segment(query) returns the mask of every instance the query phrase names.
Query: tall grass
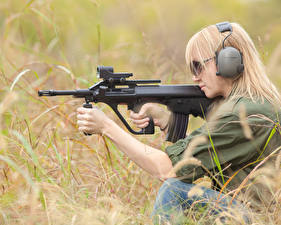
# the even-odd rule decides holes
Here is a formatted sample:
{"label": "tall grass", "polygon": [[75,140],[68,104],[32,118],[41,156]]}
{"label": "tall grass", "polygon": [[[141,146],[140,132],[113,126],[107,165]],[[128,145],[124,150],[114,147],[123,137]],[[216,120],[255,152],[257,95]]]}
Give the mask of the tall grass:
{"label": "tall grass", "polygon": [[[2,0],[0,4],[0,159],[0,224],[152,224],[149,217],[155,197],[161,182],[144,172],[119,151],[113,143],[105,137],[95,136],[87,137],[77,131],[75,109],[84,102],[69,97],[51,98],[39,98],[36,93],[40,89],[71,89],[88,87],[98,80],[95,75],[96,66],[100,64],[113,65],[117,71],[130,71],[135,73],[135,78],[161,78],[164,83],[176,83],[191,82],[186,75],[184,60],[184,50],[187,38],[197,29],[206,24],[228,19],[218,14],[210,14],[209,8],[202,3],[179,1],[175,3],[156,1],[131,1],[109,0],[105,1],[75,0],[44,1]],[[280,207],[267,214],[256,216],[257,224],[269,223],[274,224],[279,218]],[[147,144],[163,150],[168,143],[162,144],[163,139],[158,131],[154,137],[136,137]],[[196,215],[191,213],[189,223],[208,223],[208,215],[202,214]],[[245,11],[249,6],[233,1],[233,6],[241,13],[236,18],[247,18]],[[269,59],[271,73],[279,70],[278,61]],[[123,126],[107,106],[98,105],[118,123]],[[274,190],[280,188],[280,180],[270,176]],[[229,9],[227,3],[222,3],[223,11],[235,17],[235,13]],[[203,121],[191,120],[191,129],[198,127]],[[210,6],[216,8],[220,7],[216,1],[210,1]],[[273,41],[280,35],[272,32]],[[206,21],[204,12],[209,16],[210,21]],[[123,110],[124,115],[128,116],[127,111]],[[277,199],[279,192],[274,192]]]}

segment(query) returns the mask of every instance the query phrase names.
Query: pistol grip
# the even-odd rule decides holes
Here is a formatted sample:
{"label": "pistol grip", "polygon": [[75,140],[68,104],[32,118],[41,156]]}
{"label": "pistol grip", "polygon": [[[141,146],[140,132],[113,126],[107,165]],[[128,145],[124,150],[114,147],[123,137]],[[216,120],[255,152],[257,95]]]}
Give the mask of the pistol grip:
{"label": "pistol grip", "polygon": [[141,133],[144,134],[154,134],[155,130],[154,126],[154,122],[153,122],[152,118],[150,118],[149,123],[147,127],[141,129]]}
{"label": "pistol grip", "polygon": [[[88,103],[84,103],[83,106],[85,108],[93,108],[92,104]],[[92,134],[84,132],[84,135],[89,136],[93,135]]]}
{"label": "pistol grip", "polygon": [[[147,127],[140,129],[142,130],[138,133],[141,134],[154,134],[155,132],[155,128],[154,123],[152,118],[150,117],[149,123]],[[137,104],[133,106],[132,105],[132,110],[136,113],[138,113],[140,110],[143,104]]]}

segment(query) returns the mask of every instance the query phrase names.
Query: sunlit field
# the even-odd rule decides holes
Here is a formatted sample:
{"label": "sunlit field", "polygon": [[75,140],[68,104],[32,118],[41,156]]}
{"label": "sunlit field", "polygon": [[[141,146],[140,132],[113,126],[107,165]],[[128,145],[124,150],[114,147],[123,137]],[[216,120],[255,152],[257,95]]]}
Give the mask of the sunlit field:
{"label": "sunlit field", "polygon": [[[135,75],[130,79],[161,79],[163,84],[191,83],[191,76],[187,70],[184,57],[185,46],[190,36],[204,26],[226,20],[235,21],[243,25],[253,39],[267,68],[269,78],[281,89],[281,4],[280,0],[256,1],[219,1],[215,0],[203,1],[186,1],[182,0],[168,1],[77,0],[0,0],[0,183],[0,224],[40,224],[45,225],[76,224],[152,224],[150,215],[157,192],[162,182],[142,170],[117,149],[107,137],[98,135],[86,136],[77,130],[76,119],[76,109],[84,103],[84,99],[75,99],[70,96],[52,97],[38,97],[37,90],[54,89],[76,89],[89,87],[100,80],[96,77],[96,69],[98,65],[114,66],[115,72],[131,72]],[[264,196],[269,201],[260,206],[260,210],[251,214],[253,224],[281,224],[281,194],[280,154],[277,148],[272,157],[274,166],[263,168],[265,175],[260,179],[258,170],[252,173],[250,179],[257,178],[257,183],[264,185]],[[210,217],[207,213],[186,211],[186,224],[221,224],[220,220]],[[166,142],[160,131],[156,129],[155,135],[135,136],[141,141],[156,148],[164,150],[170,143]],[[110,108],[102,103],[96,104],[122,127],[126,129]],[[200,126],[203,120],[191,117],[188,132]],[[243,220],[238,216],[229,216],[229,224],[244,224]],[[130,112],[124,107],[121,112],[128,120]],[[239,188],[234,194],[239,195]]]}

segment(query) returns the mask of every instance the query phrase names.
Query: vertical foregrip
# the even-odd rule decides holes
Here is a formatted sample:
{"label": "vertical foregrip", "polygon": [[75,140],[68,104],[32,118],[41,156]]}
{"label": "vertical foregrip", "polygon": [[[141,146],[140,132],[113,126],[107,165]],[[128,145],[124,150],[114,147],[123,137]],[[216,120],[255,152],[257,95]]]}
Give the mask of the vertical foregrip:
{"label": "vertical foregrip", "polygon": [[[83,106],[85,108],[93,108],[92,104],[88,103],[84,103]],[[93,134],[84,132],[84,135],[89,136],[91,136]]]}

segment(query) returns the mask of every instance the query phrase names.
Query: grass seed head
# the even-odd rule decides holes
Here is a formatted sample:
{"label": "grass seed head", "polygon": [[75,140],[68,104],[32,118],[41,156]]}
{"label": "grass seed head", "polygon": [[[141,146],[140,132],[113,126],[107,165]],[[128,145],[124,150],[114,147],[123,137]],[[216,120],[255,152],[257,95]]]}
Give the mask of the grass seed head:
{"label": "grass seed head", "polygon": [[243,103],[239,109],[239,115],[240,123],[242,127],[244,134],[247,139],[252,140],[253,138],[252,130],[251,129],[247,121],[247,114],[245,105]]}

